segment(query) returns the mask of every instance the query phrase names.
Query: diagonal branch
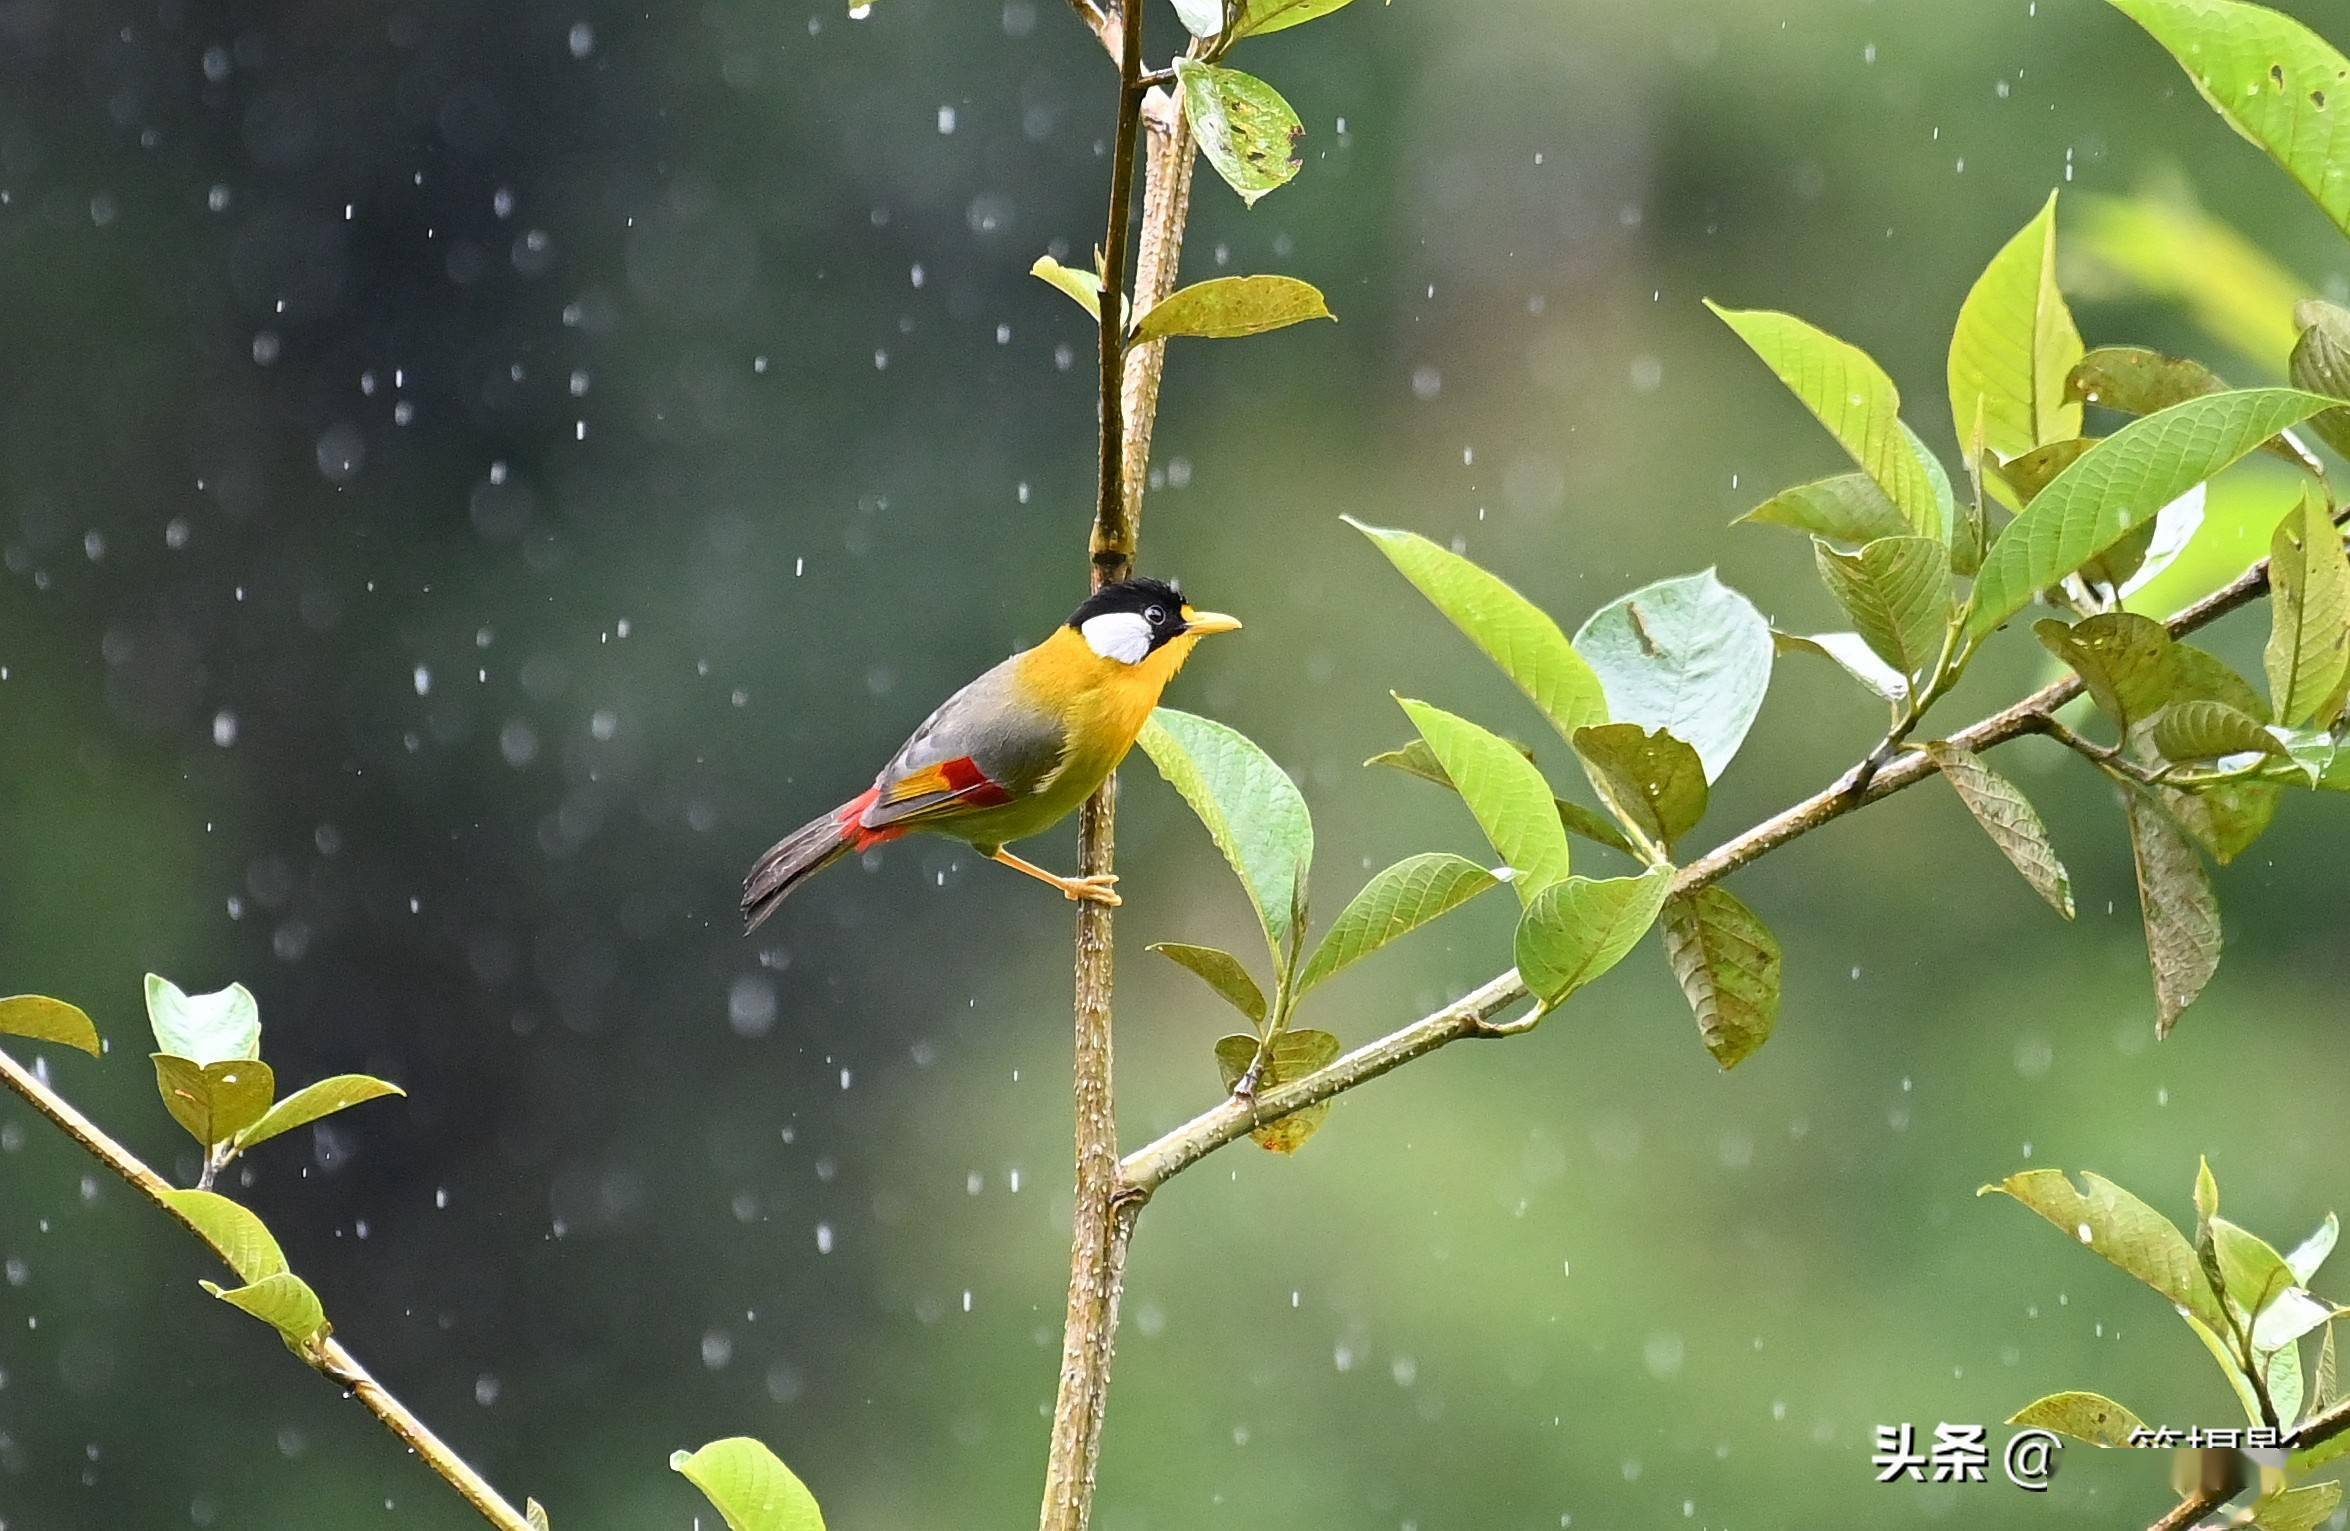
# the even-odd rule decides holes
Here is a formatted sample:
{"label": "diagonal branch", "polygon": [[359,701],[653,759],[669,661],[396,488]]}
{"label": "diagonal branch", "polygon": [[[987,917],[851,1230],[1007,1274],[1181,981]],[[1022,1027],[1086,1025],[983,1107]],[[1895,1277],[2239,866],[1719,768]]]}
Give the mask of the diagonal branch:
{"label": "diagonal branch", "polygon": [[[339,1342],[329,1337],[319,1341],[314,1353],[294,1352],[324,1376],[351,1393],[487,1521],[502,1531],[533,1531],[527,1519],[368,1372]],[[174,1188],[156,1172],[73,1107],[32,1072],[0,1052],[0,1079],[97,1161],[227,1259],[204,1231],[172,1204],[167,1194]]]}
{"label": "diagonal branch", "polygon": [[[1229,1097],[1122,1160],[1121,1179],[1129,1195],[1146,1198],[1173,1176],[1258,1127],[1327,1100],[1457,1040],[1510,1034],[1494,1028],[1492,1019],[1527,996],[1514,968],[1491,979],[1463,999],[1358,1048],[1324,1067],[1245,1101]],[[1898,755],[1856,792],[1850,775],[1678,869],[1672,891],[1683,895],[1707,886],[1805,834],[1924,780],[1935,771],[1929,758],[1915,750]],[[2047,729],[2056,711],[2082,693],[2082,682],[2070,675],[1949,736],[1949,742],[1977,752]],[[2192,632],[2256,599],[2270,588],[2265,559],[2227,586],[2168,620],[2173,636]]]}

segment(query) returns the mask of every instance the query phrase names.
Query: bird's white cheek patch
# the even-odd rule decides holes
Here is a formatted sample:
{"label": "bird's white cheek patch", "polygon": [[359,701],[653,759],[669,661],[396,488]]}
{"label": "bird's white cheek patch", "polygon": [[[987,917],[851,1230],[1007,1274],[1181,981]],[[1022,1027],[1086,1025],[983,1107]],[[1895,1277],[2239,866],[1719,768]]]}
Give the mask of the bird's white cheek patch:
{"label": "bird's white cheek patch", "polygon": [[1127,664],[1138,663],[1150,650],[1151,628],[1139,613],[1119,612],[1099,615],[1088,619],[1080,628],[1081,633],[1096,655]]}

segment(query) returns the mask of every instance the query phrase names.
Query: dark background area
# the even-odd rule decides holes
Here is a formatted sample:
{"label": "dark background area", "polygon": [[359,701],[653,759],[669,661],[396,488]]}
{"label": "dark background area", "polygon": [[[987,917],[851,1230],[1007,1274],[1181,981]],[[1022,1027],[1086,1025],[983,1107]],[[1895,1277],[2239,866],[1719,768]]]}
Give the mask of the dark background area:
{"label": "dark background area", "polygon": [[[564,1530],[711,1523],[666,1453],[726,1433],[762,1436],[807,1478],[838,1529],[1028,1524],[1054,1387],[1068,1217],[1067,908],[948,842],[911,841],[827,875],[748,944],[734,933],[739,871],[771,838],[848,794],[947,690],[1060,618],[1082,590],[1092,455],[1091,326],[1026,268],[1099,238],[1113,81],[1097,47],[1054,0],[882,0],[862,23],[825,4],[118,3],[0,4],[0,986],[83,1003],[115,1053],[51,1060],[62,1090],[184,1181],[193,1155],[152,1096],[139,975],[255,989],[280,1079],[372,1069],[411,1091],[258,1150],[241,1182],[358,1353],[507,1491],[543,1498]],[[1097,1521],[1102,1531],[2144,1523],[2165,1500],[2152,1464],[2075,1451],[2055,1492],[1871,1484],[1875,1423],[1995,1420],[2050,1389],[2095,1387],[2168,1424],[2230,1421],[2223,1381],[2159,1300],[1976,1185],[2030,1164],[2102,1169],[2179,1216],[2205,1150],[2239,1219],[2287,1244],[2343,1199],[2340,805],[2303,799],[2220,882],[2232,947],[2211,992],[2158,1047],[2120,816],[2078,762],[2030,741],[2001,756],[2050,817],[2081,897],[2076,927],[2053,919],[1934,785],[1777,854],[1736,880],[1789,951],[1779,1036],[1731,1077],[1707,1059],[1654,943],[1529,1040],[1455,1050],[1348,1098],[1295,1161],[1234,1149],[1167,1190],[1137,1244]],[[1174,353],[1142,561],[1249,626],[1204,651],[1170,699],[1243,728],[1295,773],[1317,811],[1325,917],[1371,868],[1418,849],[1483,850],[1457,802],[1357,762],[1405,735],[1390,687],[1532,737],[1524,704],[1335,518],[1344,511],[1463,546],[1573,625],[1628,585],[1713,564],[1789,628],[1838,625],[1798,538],[1725,524],[1776,488],[1835,470],[1836,450],[1698,300],[1789,308],[1872,350],[1951,462],[1941,354],[1967,283],[2053,187],[2120,194],[2169,169],[2322,290],[2342,296],[2341,240],[2128,22],[2092,0],[1405,4],[1366,4],[1240,50],[1306,121],[1304,174],[1250,212],[1202,167],[1186,273],[1290,271],[1322,286],[1341,322]],[[13,1102],[0,1115],[0,1528],[466,1526],[468,1513],[364,1416],[199,1289],[200,1251]],[[1245,907],[1195,822],[1139,760],[1125,775],[1120,1066],[1130,1144],[1210,1102],[1218,1015],[1145,941],[1247,939]],[[1699,840],[1710,843],[1834,777],[1883,723],[1868,697],[1791,660]],[[1360,1042],[1506,966],[1509,911],[1491,900],[1331,986],[1304,1018]],[[2088,338],[2190,348],[2257,382],[2281,357],[2229,358],[2156,307],[2082,306]],[[2010,634],[1948,709],[1952,726],[2044,673],[2034,644]],[[2271,520],[2290,490],[2254,470],[2234,491]],[[2257,671],[2257,617],[2213,640]]]}

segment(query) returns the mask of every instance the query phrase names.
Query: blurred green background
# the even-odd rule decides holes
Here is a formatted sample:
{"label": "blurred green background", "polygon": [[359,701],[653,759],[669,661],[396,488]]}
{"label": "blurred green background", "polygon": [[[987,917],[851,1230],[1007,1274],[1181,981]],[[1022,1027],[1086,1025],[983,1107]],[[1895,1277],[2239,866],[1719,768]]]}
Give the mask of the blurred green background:
{"label": "blurred green background", "polygon": [[[241,1180],[358,1352],[508,1492],[542,1497],[564,1529],[711,1524],[666,1453],[726,1433],[758,1434],[799,1468],[839,1529],[1029,1525],[1056,1373],[1068,1213],[1068,910],[950,843],[911,841],[819,881],[749,944],[734,934],[739,871],[775,835],[846,796],[949,688],[1059,619],[1080,593],[1091,466],[1091,327],[1026,268],[1099,238],[1111,78],[1056,0],[886,0],[862,23],[821,2],[9,0],[0,26],[0,986],[85,1004],[115,1056],[50,1060],[65,1092],[183,1179],[192,1155],[152,1096],[138,978],[253,986],[281,1078],[369,1068],[412,1090],[260,1151]],[[2048,814],[2081,896],[2077,927],[2051,917],[1936,785],[1813,836],[1735,879],[1788,949],[1779,1035],[1731,1077],[1710,1063],[1653,943],[1530,1039],[1455,1049],[1349,1097],[1296,1160],[1234,1149],[1166,1190],[1136,1245],[1097,1522],[1102,1531],[2144,1524],[2167,1500],[2155,1463],[2074,1451],[2053,1492],[1873,1484],[1873,1425],[1995,1420],[2048,1389],[2092,1386],[2175,1425],[2233,1419],[2222,1378],[2157,1299],[1977,1184],[2031,1164],[2098,1168],[2182,1216],[2197,1151],[2210,1151],[2233,1215],[2287,1243],[2350,1194],[2342,1143],[2343,815],[2304,797],[2219,883],[2232,945],[2212,990],[2158,1046],[2120,816],[2086,770],[2031,741],[1999,757]],[[1185,271],[1290,271],[1324,287],[1342,322],[1173,355],[1143,562],[1249,626],[1201,655],[1171,699],[1243,728],[1295,773],[1317,811],[1324,916],[1377,864],[1422,848],[1484,853],[1457,801],[1357,762],[1404,737],[1390,687],[1535,738],[1534,715],[1336,516],[1411,527],[1471,552],[1573,624],[1628,585],[1714,563],[1786,627],[1839,626],[1799,538],[1725,524],[1776,488],[1837,469],[1837,451],[1698,300],[1790,308],[1875,352],[1952,462],[1941,354],[1967,283],[2052,188],[2118,194],[2171,171],[2325,292],[2343,295],[2340,238],[2128,22],[2093,0],[1431,3],[1365,4],[1242,49],[1306,120],[1305,173],[1251,213],[1202,168]],[[466,1526],[455,1498],[245,1319],[199,1294],[199,1251],[13,1101],[0,1101],[0,1515],[4,1528]],[[1246,941],[1245,906],[1197,825],[1140,759],[1125,775],[1119,1065],[1130,1144],[1213,1099],[1213,1003],[1145,941]],[[1833,778],[1882,728],[1878,706],[1824,666],[1790,660],[1701,837],[1710,843]],[[1331,985],[1304,1017],[1359,1042],[1506,966],[1509,910],[1491,899]],[[2088,338],[2193,349],[2243,383],[2281,375],[2281,356],[2227,356],[2157,305],[2081,305]],[[2035,645],[2011,634],[1947,709],[1953,725],[2041,676]],[[2266,519],[2290,491],[2252,469],[2236,489]],[[2212,640],[2257,667],[2257,616]]]}

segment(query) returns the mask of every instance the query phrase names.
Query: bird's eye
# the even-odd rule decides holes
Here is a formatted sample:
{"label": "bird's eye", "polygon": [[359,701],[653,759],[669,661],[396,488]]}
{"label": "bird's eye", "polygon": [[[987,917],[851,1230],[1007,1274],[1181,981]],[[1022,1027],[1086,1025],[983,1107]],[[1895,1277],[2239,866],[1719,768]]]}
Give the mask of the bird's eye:
{"label": "bird's eye", "polygon": [[1147,623],[1153,627],[1164,625],[1167,619],[1165,607],[1154,605],[1148,608],[1144,614]]}

